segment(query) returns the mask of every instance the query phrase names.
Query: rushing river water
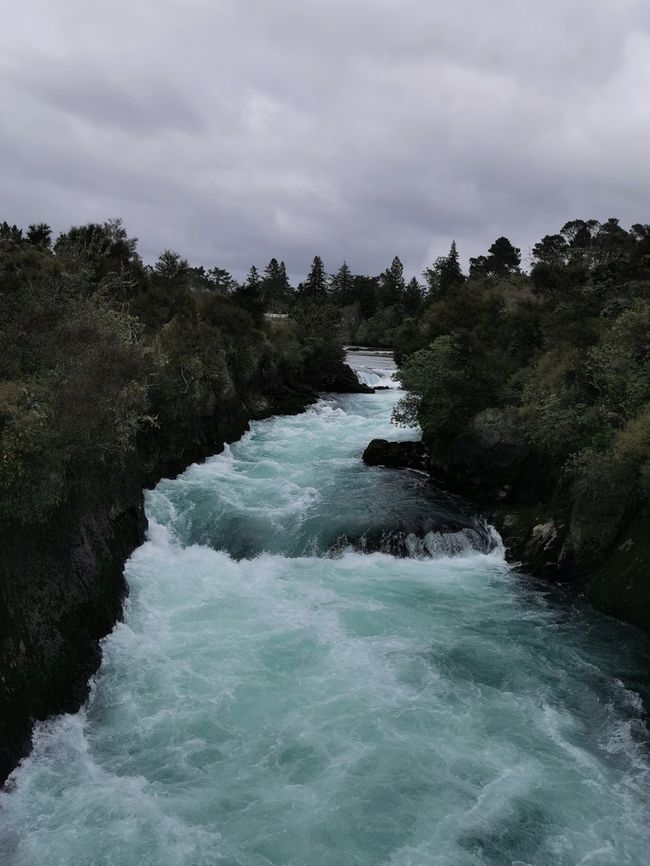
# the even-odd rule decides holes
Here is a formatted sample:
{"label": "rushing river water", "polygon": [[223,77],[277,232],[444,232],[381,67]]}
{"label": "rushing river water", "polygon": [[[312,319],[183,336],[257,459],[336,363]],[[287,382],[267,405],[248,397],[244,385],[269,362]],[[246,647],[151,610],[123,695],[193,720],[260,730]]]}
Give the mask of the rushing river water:
{"label": "rushing river water", "polygon": [[[125,619],[103,643],[104,660],[86,709],[38,728],[34,753],[20,767],[0,801],[0,862],[5,866],[401,866],[624,866],[645,866],[650,860],[650,777],[641,696],[650,665],[643,637],[511,572],[494,542],[451,500],[431,493],[419,475],[364,467],[359,457],[373,436],[414,438],[414,432],[390,427],[390,412],[399,392],[393,389],[370,395],[327,397],[300,416],[261,421],[236,445],[148,494],[149,538],[126,565],[131,594]],[[412,524],[429,540],[408,559],[361,551],[363,536],[380,542],[394,527],[406,532]],[[390,362],[384,356],[355,356],[362,380],[390,385]],[[454,534],[435,534],[433,524]]]}

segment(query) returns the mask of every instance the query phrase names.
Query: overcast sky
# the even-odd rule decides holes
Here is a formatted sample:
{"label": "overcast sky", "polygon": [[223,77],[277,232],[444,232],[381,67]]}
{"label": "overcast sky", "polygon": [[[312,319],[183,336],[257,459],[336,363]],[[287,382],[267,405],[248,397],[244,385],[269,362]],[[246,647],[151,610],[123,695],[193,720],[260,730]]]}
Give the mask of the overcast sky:
{"label": "overcast sky", "polygon": [[344,257],[354,270],[375,274],[399,254],[409,273],[418,272],[456,239],[463,258],[483,252],[498,235],[506,234],[526,253],[541,235],[558,230],[569,218],[619,216],[624,224],[650,221],[650,2],[646,0],[246,0],[25,0],[4,7],[0,32],[0,218],[20,224],[44,220],[57,228],[121,215],[148,262],[169,246],[199,264],[224,266],[240,276],[252,262],[263,267],[272,255],[285,260],[291,274],[301,275],[316,252],[333,271]]}

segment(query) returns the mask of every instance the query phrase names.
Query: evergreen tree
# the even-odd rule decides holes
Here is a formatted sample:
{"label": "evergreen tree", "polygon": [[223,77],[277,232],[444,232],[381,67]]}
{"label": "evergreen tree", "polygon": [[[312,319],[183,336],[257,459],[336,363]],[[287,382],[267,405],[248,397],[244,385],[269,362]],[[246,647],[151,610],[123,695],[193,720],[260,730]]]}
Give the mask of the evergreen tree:
{"label": "evergreen tree", "polygon": [[284,262],[278,262],[276,258],[272,258],[269,263],[265,268],[261,287],[263,300],[270,308],[285,308],[290,298],[291,289],[285,268]]}
{"label": "evergreen tree", "polygon": [[380,276],[380,300],[383,306],[394,306],[402,302],[406,286],[403,273],[403,266],[398,256],[395,256],[389,268]]}
{"label": "evergreen tree", "polygon": [[379,297],[379,279],[376,277],[370,277],[362,275],[356,275],[354,278],[354,288],[353,290],[355,299],[359,304],[359,312],[362,319],[370,319],[376,312],[378,307]]}
{"label": "evergreen tree", "polygon": [[346,306],[354,302],[354,278],[350,269],[344,260],[339,270],[331,279],[331,288],[334,298],[339,305]]}
{"label": "evergreen tree", "polygon": [[502,236],[496,240],[488,250],[490,272],[500,276],[504,276],[518,272],[521,260],[520,249],[514,247],[508,238]]}
{"label": "evergreen tree", "polygon": [[495,276],[504,277],[519,272],[521,257],[520,249],[514,247],[508,238],[502,236],[495,241],[489,249],[487,256],[479,256],[475,258],[470,258],[470,277],[477,278]]}
{"label": "evergreen tree", "polygon": [[299,288],[299,292],[302,298],[309,299],[324,299],[327,295],[327,277],[322,260],[320,256],[315,256],[312,263],[309,273],[304,281]]}
{"label": "evergreen tree", "polygon": [[154,267],[155,272],[162,278],[170,280],[178,280],[188,275],[189,269],[189,265],[187,260],[182,258],[177,252],[166,249],[160,255]]}
{"label": "evergreen tree", "polygon": [[245,283],[235,290],[235,298],[242,308],[246,310],[252,317],[256,325],[259,326],[263,323],[266,306],[264,302],[263,293],[263,283],[258,270],[254,264],[249,270]]}
{"label": "evergreen tree", "polygon": [[26,240],[33,245],[48,249],[50,248],[51,242],[52,229],[45,223],[29,224]]}
{"label": "evergreen tree", "polygon": [[425,278],[429,291],[433,295],[445,294],[451,288],[455,285],[460,285],[465,281],[465,277],[460,266],[459,256],[455,239],[451,245],[449,255],[438,257],[432,267],[425,270],[423,274]]}
{"label": "evergreen tree", "polygon": [[0,225],[0,240],[10,241],[14,243],[20,243],[23,239],[23,234],[22,229],[19,229],[15,224],[9,225],[5,220]]}
{"label": "evergreen tree", "polygon": [[237,287],[237,283],[230,273],[225,269],[217,267],[213,267],[208,271],[206,276],[209,288],[218,293],[226,295],[235,291]]}
{"label": "evergreen tree", "polygon": [[406,287],[404,294],[403,301],[405,310],[410,314],[417,312],[421,305],[423,300],[423,293],[422,288],[417,279],[413,277]]}

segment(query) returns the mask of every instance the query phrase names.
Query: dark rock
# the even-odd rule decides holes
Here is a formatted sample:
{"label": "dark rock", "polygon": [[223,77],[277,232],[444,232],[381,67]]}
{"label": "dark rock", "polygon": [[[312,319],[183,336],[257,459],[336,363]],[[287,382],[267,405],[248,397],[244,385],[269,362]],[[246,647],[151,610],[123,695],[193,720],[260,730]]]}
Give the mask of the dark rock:
{"label": "dark rock", "polygon": [[605,612],[645,628],[650,628],[650,533],[648,527],[650,520],[650,512],[647,508],[638,513],[625,529],[614,547],[605,558],[601,565],[588,575],[586,581],[586,593],[589,600],[597,607]]}
{"label": "dark rock", "polygon": [[365,553],[380,552],[399,557],[421,558],[458,555],[471,550],[483,553],[487,553],[494,549],[496,542],[486,525],[478,523],[472,526],[458,526],[454,528],[445,528],[435,524],[425,529],[417,526],[379,531],[369,531],[357,538],[342,536],[332,548],[331,553],[339,553],[350,547],[359,552]]}
{"label": "dark rock", "polygon": [[361,383],[352,369],[342,362],[330,362],[321,366],[309,379],[309,383],[319,391],[328,391],[340,393],[353,393],[370,394],[374,393],[374,389]]}
{"label": "dark rock", "polygon": [[78,493],[42,526],[1,527],[0,536],[0,783],[30,748],[32,722],[59,713],[76,711],[88,695],[88,681],[100,664],[99,640],[110,631],[121,614],[127,588],[123,573],[123,563],[144,538],[146,523],[138,471],[99,484],[91,497]]}
{"label": "dark rock", "polygon": [[525,440],[518,413],[513,409],[490,408],[478,413],[464,432],[454,441],[449,462],[444,468],[455,479],[457,484],[478,494],[482,500],[505,501],[512,499],[522,485],[526,485],[526,496],[530,495],[537,465]]}
{"label": "dark rock", "polygon": [[391,442],[381,439],[375,439],[370,442],[363,454],[363,460],[366,465],[414,469],[422,471],[426,471],[428,465],[426,448],[424,443],[411,441],[399,442]]}
{"label": "dark rock", "polygon": [[624,467],[607,460],[595,460],[572,490],[572,506],[570,520],[570,536],[573,554],[576,565],[582,573],[598,567],[615,544],[625,526],[629,524],[637,506],[637,477]]}
{"label": "dark rock", "polygon": [[534,575],[552,579],[557,579],[566,577],[571,567],[571,559],[567,543],[568,530],[566,516],[559,512],[555,512],[545,505],[504,505],[489,513],[488,518],[498,531],[503,541],[509,561],[523,566]]}

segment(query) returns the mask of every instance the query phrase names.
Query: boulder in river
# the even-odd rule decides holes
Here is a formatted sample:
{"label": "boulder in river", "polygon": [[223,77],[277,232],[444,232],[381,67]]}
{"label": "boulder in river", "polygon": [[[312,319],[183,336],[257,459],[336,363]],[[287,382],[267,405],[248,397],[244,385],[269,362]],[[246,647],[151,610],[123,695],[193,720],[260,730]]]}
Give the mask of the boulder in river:
{"label": "boulder in river", "polygon": [[340,393],[354,393],[371,394],[375,392],[373,388],[361,383],[354,372],[348,365],[341,362],[333,362],[322,364],[312,382],[313,386],[322,391],[330,391]]}
{"label": "boulder in river", "polygon": [[422,471],[427,471],[427,449],[422,441],[403,441],[399,442],[375,439],[369,443],[363,454],[363,460],[366,465],[414,469]]}

